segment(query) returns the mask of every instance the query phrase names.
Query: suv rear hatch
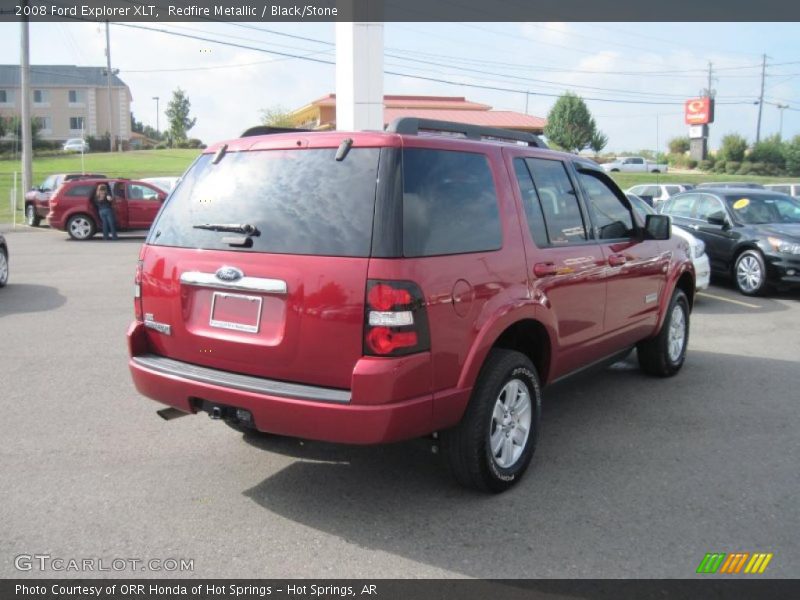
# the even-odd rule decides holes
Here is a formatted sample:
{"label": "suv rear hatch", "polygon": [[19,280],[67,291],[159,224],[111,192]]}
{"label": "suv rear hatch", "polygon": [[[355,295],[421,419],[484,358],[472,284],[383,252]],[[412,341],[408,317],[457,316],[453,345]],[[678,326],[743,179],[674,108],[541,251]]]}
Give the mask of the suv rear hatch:
{"label": "suv rear hatch", "polygon": [[372,241],[380,147],[353,147],[342,160],[337,160],[337,147],[307,148],[293,137],[280,148],[201,155],[179,183],[154,224],[140,258],[141,307],[152,352],[176,360],[242,374],[349,390],[355,362],[362,356],[365,291]]}

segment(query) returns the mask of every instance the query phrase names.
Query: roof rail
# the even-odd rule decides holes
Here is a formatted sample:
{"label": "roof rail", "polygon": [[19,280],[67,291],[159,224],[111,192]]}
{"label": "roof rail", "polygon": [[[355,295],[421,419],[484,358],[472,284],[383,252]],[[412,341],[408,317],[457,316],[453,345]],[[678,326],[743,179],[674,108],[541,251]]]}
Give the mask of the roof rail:
{"label": "roof rail", "polygon": [[513,142],[541,148],[547,148],[546,144],[535,134],[508,129],[487,127],[455,122],[409,117],[402,117],[394,120],[386,128],[387,132],[409,135],[429,134],[438,132],[445,133],[461,134],[468,139],[475,140],[489,140]]}
{"label": "roof rail", "polygon": [[240,137],[247,137],[281,133],[304,132],[313,131],[308,129],[263,125],[259,125],[247,129],[242,133]]}

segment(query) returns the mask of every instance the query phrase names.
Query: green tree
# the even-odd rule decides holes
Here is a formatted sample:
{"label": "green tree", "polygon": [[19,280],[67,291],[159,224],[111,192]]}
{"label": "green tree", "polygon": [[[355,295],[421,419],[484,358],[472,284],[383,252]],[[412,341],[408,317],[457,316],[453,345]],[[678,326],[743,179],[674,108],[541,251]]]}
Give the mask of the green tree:
{"label": "green tree", "polygon": [[679,137],[673,138],[669,140],[668,145],[670,153],[677,154],[684,154],[690,150],[690,141],[688,137],[684,136],[685,137]]}
{"label": "green tree", "polygon": [[[5,133],[10,134],[21,144],[22,140],[22,120],[18,115],[5,119]],[[39,134],[42,128],[42,123],[39,118],[35,117],[30,118],[31,128],[31,140],[34,145],[39,141]],[[0,129],[4,128],[0,125]]]}
{"label": "green tree", "polygon": [[748,144],[745,138],[738,134],[728,134],[722,138],[722,141],[718,157],[726,161],[734,161],[739,162],[743,161]]}
{"label": "green tree", "polygon": [[751,162],[760,162],[776,166],[781,170],[785,167],[786,159],[786,146],[778,134],[774,134],[755,144],[748,158]]}
{"label": "green tree", "polygon": [[144,132],[144,127],[141,121],[136,120],[133,113],[131,111],[130,115],[131,123],[131,132],[142,133]]}
{"label": "green tree", "polygon": [[605,148],[608,142],[608,137],[602,131],[596,130],[589,142],[589,148],[593,151],[596,156]]}
{"label": "green tree", "polygon": [[292,112],[282,106],[277,105],[272,107],[260,110],[262,124],[267,126],[282,127],[296,127],[296,123],[292,118]]}
{"label": "green tree", "polygon": [[569,152],[577,152],[589,146],[597,131],[596,125],[586,104],[580,97],[568,91],[558,99],[549,113],[544,131],[545,136],[560,147]]}
{"label": "green tree", "polygon": [[794,176],[800,176],[800,135],[796,135],[790,142],[786,142],[785,153],[785,167],[789,175]]}
{"label": "green tree", "polygon": [[167,115],[169,126],[169,136],[172,145],[185,141],[187,138],[187,132],[195,126],[196,122],[196,118],[190,118],[191,104],[189,99],[184,90],[178,88],[173,91],[173,96],[169,103],[165,114]]}

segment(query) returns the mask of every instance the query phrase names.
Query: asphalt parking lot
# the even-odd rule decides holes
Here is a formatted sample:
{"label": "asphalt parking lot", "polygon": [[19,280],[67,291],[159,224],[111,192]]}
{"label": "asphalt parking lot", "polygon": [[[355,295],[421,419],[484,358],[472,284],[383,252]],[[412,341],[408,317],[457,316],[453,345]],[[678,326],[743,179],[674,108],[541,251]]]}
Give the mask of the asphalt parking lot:
{"label": "asphalt parking lot", "polygon": [[[5,234],[11,251],[9,287],[0,290],[0,454],[0,577],[84,576],[305,577],[484,577],[488,578],[691,577],[707,552],[774,552],[765,577],[796,577],[800,569],[800,477],[798,362],[800,358],[800,292],[747,299],[722,282],[698,298],[692,321],[689,356],[682,372],[670,381],[647,378],[635,367],[635,358],[546,390],[541,441],[527,477],[508,494],[485,496],[458,489],[424,440],[365,449],[254,435],[244,436],[202,415],[166,421],[155,416],[158,405],[137,395],[128,376],[125,331],[132,317],[133,273],[142,235],[115,242],[71,242],[63,232],[23,229]],[[194,559],[192,573],[123,571],[107,573],[19,572],[14,557],[39,553],[64,558]]]}

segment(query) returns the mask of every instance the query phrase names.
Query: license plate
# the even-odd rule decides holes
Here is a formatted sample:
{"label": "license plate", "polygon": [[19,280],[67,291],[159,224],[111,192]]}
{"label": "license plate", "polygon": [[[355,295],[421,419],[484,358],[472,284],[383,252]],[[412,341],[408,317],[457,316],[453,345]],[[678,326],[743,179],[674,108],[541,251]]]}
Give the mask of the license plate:
{"label": "license plate", "polygon": [[258,333],[260,324],[262,304],[262,297],[218,292],[213,292],[209,325],[213,327],[252,333]]}

